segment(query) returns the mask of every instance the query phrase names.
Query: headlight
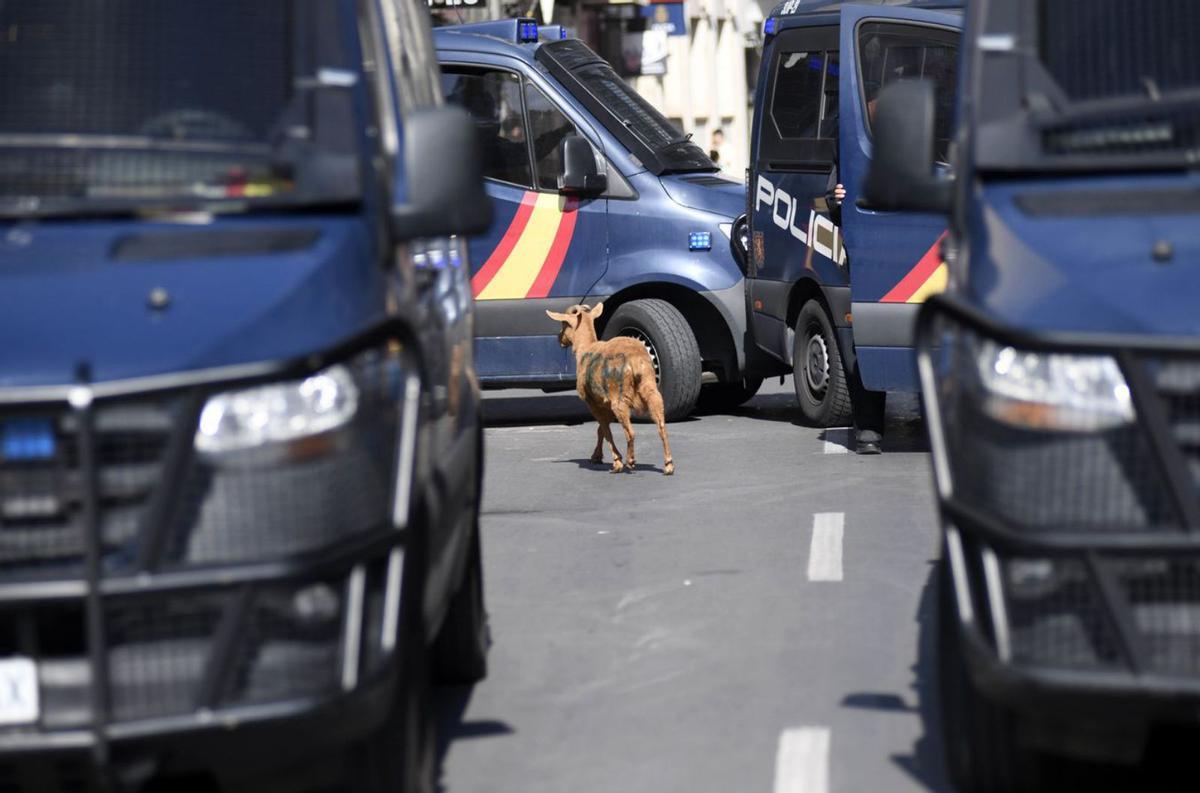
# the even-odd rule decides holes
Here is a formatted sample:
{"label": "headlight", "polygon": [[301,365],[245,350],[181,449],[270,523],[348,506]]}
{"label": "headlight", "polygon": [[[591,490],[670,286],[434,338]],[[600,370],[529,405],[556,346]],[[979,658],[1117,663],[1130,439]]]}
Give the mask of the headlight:
{"label": "headlight", "polygon": [[1129,388],[1115,360],[1109,356],[1078,355],[1023,351],[988,340],[979,340],[976,345],[975,362],[984,393],[983,408],[991,417],[1008,424],[1032,429],[1083,432],[1099,431],[1133,423],[1135,416]]}
{"label": "headlight", "polygon": [[202,453],[219,454],[289,442],[329,432],[348,423],[358,410],[359,392],[348,369],[341,365],[335,365],[305,379],[222,393],[210,398],[202,409],[194,446]]}

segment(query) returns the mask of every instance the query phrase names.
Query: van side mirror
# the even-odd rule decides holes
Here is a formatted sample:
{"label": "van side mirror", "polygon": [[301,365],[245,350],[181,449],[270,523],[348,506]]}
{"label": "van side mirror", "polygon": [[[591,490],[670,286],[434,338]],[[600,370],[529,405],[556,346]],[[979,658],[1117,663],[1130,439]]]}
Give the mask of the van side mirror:
{"label": "van side mirror", "polygon": [[562,158],[563,170],[559,178],[559,192],[565,195],[587,196],[602,194],[607,187],[607,178],[599,170],[594,149],[586,139],[578,135],[570,135],[563,142]]}
{"label": "van side mirror", "polygon": [[934,170],[936,101],[934,84],[926,80],[897,81],[880,92],[875,109],[873,154],[864,185],[862,206],[870,209],[950,212],[952,196],[952,181],[937,175]]}
{"label": "van side mirror", "polygon": [[456,107],[443,106],[416,110],[404,119],[402,169],[396,176],[408,186],[408,201],[393,205],[391,212],[392,232],[400,240],[455,235],[469,236],[486,232],[492,224],[493,209],[490,197],[486,194],[482,177],[482,151],[475,124],[466,112]]}

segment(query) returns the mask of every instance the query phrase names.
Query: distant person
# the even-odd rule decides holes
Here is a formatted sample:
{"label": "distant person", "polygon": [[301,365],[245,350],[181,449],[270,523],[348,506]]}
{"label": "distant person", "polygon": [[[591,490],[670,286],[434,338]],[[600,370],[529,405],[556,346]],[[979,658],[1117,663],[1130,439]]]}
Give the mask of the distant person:
{"label": "distant person", "polygon": [[709,156],[712,161],[719,166],[721,165],[720,156],[720,150],[724,143],[724,134],[723,129],[717,128],[711,133],[710,140],[710,145]]}

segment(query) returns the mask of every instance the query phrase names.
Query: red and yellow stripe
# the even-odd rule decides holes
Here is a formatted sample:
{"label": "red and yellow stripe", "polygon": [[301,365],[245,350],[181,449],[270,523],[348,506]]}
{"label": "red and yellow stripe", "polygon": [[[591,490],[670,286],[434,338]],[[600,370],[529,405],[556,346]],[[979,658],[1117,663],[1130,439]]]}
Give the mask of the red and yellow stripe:
{"label": "red and yellow stripe", "polygon": [[941,244],[949,232],[943,232],[912,270],[879,301],[886,303],[923,303],[932,295],[945,291],[948,280],[948,270],[942,259]]}
{"label": "red and yellow stripe", "polygon": [[558,275],[573,237],[578,211],[578,200],[557,195],[530,191],[524,194],[521,204],[499,243],[482,267],[472,278],[472,289],[476,300],[497,300],[547,297]]}

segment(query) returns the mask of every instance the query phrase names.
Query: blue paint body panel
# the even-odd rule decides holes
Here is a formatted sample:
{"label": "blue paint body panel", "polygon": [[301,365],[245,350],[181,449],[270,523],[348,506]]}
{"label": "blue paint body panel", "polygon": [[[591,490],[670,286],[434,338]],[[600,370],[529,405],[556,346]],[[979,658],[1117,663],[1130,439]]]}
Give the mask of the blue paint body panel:
{"label": "blue paint body panel", "polygon": [[[117,261],[112,254],[117,244],[132,234],[170,234],[181,229],[153,223],[54,221],[23,225],[19,234],[9,234],[13,225],[0,225],[0,239],[21,240],[0,245],[0,337],[22,341],[7,346],[0,362],[0,387],[72,383],[78,363],[87,362],[95,380],[114,380],[299,356],[327,347],[383,317],[385,287],[368,226],[362,217],[280,216],[219,220],[208,227],[215,232],[230,229],[295,228],[319,233],[311,247],[283,253],[189,258],[175,254],[165,261]],[[164,289],[172,300],[167,310],[155,311],[147,303],[153,289]]]}
{"label": "blue paint body panel", "polygon": [[[721,225],[730,224],[745,211],[745,190],[740,183],[703,173],[654,175],[534,58],[538,45],[525,45],[472,31],[474,26],[443,27],[434,32],[439,61],[446,66],[497,68],[513,72],[542,92],[607,160],[608,170],[630,184],[634,198],[594,198],[581,203],[570,245],[548,297],[562,299],[558,311],[579,300],[602,301],[632,288],[681,287],[704,295],[742,285],[743,277]],[[545,300],[477,300],[480,331],[476,343],[476,362],[481,380],[491,388],[512,384],[555,384],[574,376],[574,358],[558,346],[556,325],[544,317]],[[534,190],[488,180],[488,190],[496,202],[497,215],[491,231],[471,240],[471,271],[477,275],[502,241],[523,197]],[[744,369],[745,305],[732,312],[719,306],[734,344],[739,372]],[[712,250],[689,250],[689,234],[706,231],[712,238]],[[507,320],[518,318],[519,332],[503,334]],[[528,335],[541,324],[545,323],[545,334]]]}
{"label": "blue paint body panel", "polygon": [[[1200,335],[1200,315],[1195,298],[1200,292],[1200,220],[1194,212],[1162,206],[1152,213],[1099,214],[1089,217],[1033,216],[1013,203],[1019,197],[1060,193],[1093,195],[1139,193],[1150,194],[1200,190],[1200,174],[1192,173],[986,183],[965,209],[971,256],[966,270],[965,297],[1005,324],[1028,330],[1190,337]],[[1154,261],[1152,249],[1161,241],[1169,241],[1174,253],[1171,263]]]}
{"label": "blue paint body panel", "polygon": [[[759,77],[752,133],[750,229],[764,256],[756,262],[747,286],[752,298],[754,343],[777,360],[791,361],[790,334],[779,329],[799,308],[801,291],[849,287],[853,304],[876,303],[896,287],[940,238],[947,226],[946,218],[924,214],[875,212],[857,207],[871,156],[871,139],[861,90],[856,42],[858,27],[864,20],[910,22],[960,31],[962,3],[951,0],[896,2],[830,2],[826,0],[793,0],[772,10],[774,34],[767,36]],[[818,35],[838,42],[838,180],[847,188],[835,239],[832,218],[822,205],[832,182],[828,170],[791,168],[773,165],[760,144],[764,125],[772,123],[762,99],[771,95],[771,65],[777,48],[803,41],[802,35]],[[918,388],[911,347],[899,340],[895,347],[874,347],[856,357],[851,333],[839,334],[843,360],[857,360],[863,383],[872,390],[911,391]],[[815,228],[820,240],[837,239],[845,250],[844,260],[837,256],[837,245],[812,244]],[[845,325],[845,318],[834,311],[830,318],[835,327]],[[793,295],[785,305],[777,301],[781,291]],[[862,333],[866,321],[856,317],[856,328]]]}

